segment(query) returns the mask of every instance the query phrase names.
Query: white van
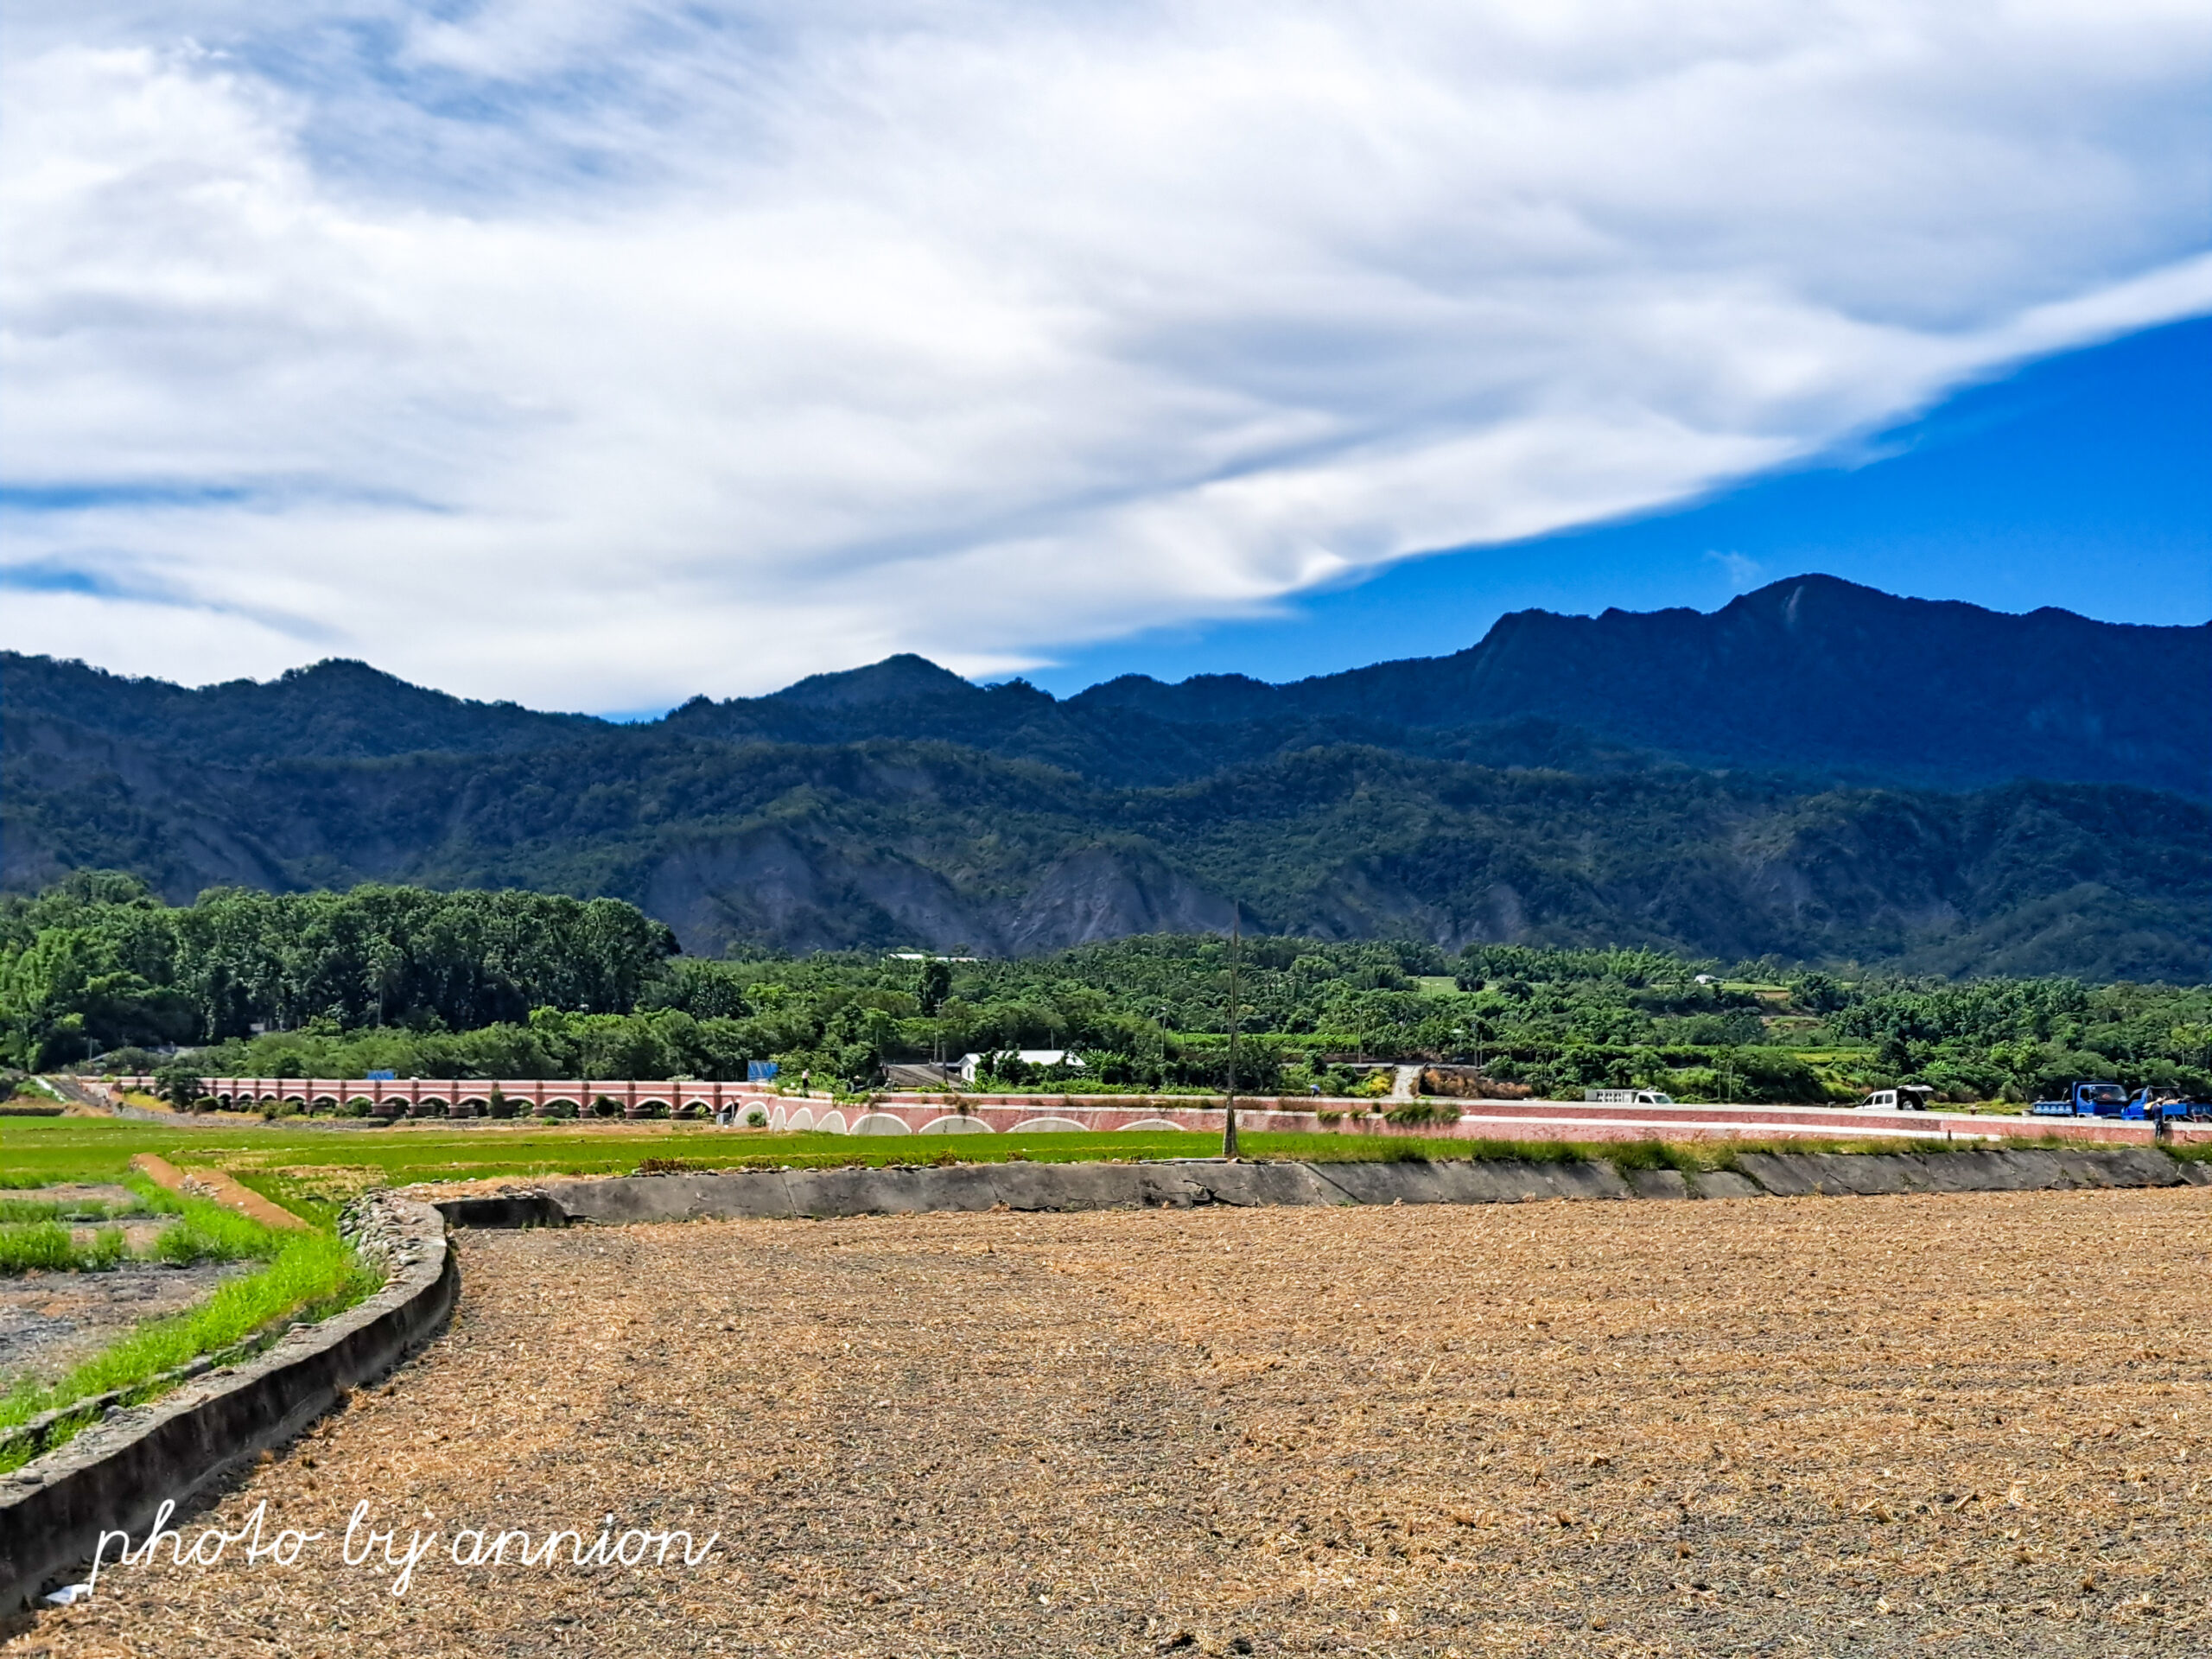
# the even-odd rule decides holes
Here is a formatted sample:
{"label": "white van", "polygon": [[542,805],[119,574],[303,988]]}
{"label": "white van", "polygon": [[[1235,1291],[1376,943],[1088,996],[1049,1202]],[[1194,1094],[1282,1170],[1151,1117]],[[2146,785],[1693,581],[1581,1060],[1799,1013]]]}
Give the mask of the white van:
{"label": "white van", "polygon": [[1628,1105],[1672,1105],[1675,1103],[1671,1096],[1666,1093],[1646,1090],[1613,1089],[1585,1089],[1582,1098],[1586,1103]]}
{"label": "white van", "polygon": [[1873,1091],[1860,1103],[1857,1109],[1927,1111],[1933,1087],[1926,1085],[1902,1085]]}

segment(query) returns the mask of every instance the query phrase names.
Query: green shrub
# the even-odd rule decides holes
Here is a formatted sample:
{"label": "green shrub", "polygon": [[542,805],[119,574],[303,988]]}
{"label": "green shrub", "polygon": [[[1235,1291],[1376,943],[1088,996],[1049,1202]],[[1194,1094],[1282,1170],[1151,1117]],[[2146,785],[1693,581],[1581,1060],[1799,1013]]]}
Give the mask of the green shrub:
{"label": "green shrub", "polygon": [[579,1115],[575,1103],[564,1100],[548,1101],[537,1109],[537,1116],[546,1120],[565,1121],[575,1119]]}
{"label": "green shrub", "polygon": [[174,1064],[162,1066],[153,1074],[153,1085],[156,1093],[179,1111],[197,1111],[205,1092],[205,1083],[188,1065]]}
{"label": "green shrub", "polygon": [[768,1121],[767,1114],[762,1108],[755,1107],[751,1109],[746,1113],[744,1121],[747,1126],[754,1128],[762,1128],[766,1127]]}

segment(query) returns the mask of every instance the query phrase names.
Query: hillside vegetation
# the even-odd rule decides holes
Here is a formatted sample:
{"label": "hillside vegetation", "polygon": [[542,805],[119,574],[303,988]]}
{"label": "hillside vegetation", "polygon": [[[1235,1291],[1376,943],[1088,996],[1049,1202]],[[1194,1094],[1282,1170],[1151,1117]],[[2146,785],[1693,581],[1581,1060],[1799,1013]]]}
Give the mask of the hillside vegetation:
{"label": "hillside vegetation", "polygon": [[1065,772],[942,745],[731,746],[664,735],[508,755],[288,764],[244,775],[180,766],[137,788],[86,775],[80,788],[10,787],[6,798],[11,856],[26,838],[60,849],[43,873],[106,867],[139,873],[173,899],[223,884],[286,891],[390,880],[441,887],[517,887],[628,899],[671,926],[687,950],[925,947],[963,954],[1033,953],[1139,931],[1226,929],[1234,912],[1249,931],[1340,938],[1414,936],[1453,950],[1471,942],[1649,945],[1700,955],[1873,963],[1939,973],[2068,971],[2085,978],[2201,979],[2212,928],[2212,815],[2201,804],[2142,791],[2024,782],[1961,796],[1868,788],[1799,791],[1770,779],[1669,769],[1598,775],[1508,770],[1345,747],[1305,750],[1173,787],[1109,790]]}
{"label": "hillside vegetation", "polygon": [[442,696],[349,663],[194,691],[35,658],[0,657],[0,843],[6,888],[31,893],[80,869],[129,870],[176,902],[220,885],[291,893],[374,881],[621,898],[670,925],[687,950],[928,948],[963,954],[1034,954],[1133,933],[1228,929],[1330,938],[1630,947],[1946,975],[2064,973],[2083,979],[2202,980],[2212,930],[2211,630],[2116,627],[2051,611],[2020,617],[1895,598],[1808,576],[1748,594],[1719,613],[1507,617],[1469,652],[1283,685],[1212,676],[1172,686],[1128,677],[1059,701],[1020,683],[981,689],[914,657],[810,679],[769,697],[692,703],[635,728]]}
{"label": "hillside vegetation", "polygon": [[195,1075],[323,1076],[742,1077],[757,1059],[861,1087],[893,1062],[1025,1048],[1076,1048],[1086,1066],[1039,1075],[1002,1061],[997,1079],[1026,1087],[1218,1088],[1226,1082],[1232,961],[1241,1033],[1239,1087],[1261,1092],[1357,1087],[1359,1060],[1478,1061],[1484,1077],[1555,1095],[1596,1084],[1657,1086],[1684,1098],[1829,1100],[1887,1081],[1923,1081],[1956,1099],[2022,1098],[2082,1077],[2202,1093],[2212,1088],[2212,988],[1999,978],[1965,984],[1891,975],[1772,974],[1772,964],[1723,964],[1649,950],[1555,950],[1477,944],[1455,953],[1426,943],[1162,935],[1091,944],[1048,957],[964,962],[899,960],[873,950],[701,960],[674,954],[664,928],[617,902],[383,888],[286,899],[231,892],[175,908],[111,875],[0,906],[0,1019],[17,1063],[133,1070],[166,1063],[143,1046],[162,1039],[198,1046],[186,1063]]}

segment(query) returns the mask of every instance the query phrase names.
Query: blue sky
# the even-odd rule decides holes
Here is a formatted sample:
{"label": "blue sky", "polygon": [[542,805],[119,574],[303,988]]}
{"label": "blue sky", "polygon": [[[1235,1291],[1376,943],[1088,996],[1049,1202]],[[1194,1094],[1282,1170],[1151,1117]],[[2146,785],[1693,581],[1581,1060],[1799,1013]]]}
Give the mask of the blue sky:
{"label": "blue sky", "polygon": [[1443,655],[1475,641],[1501,613],[1530,607],[1577,613],[1684,606],[1712,611],[1738,592],[1789,575],[1818,570],[1911,597],[1961,600],[2016,613],[2050,605],[2115,623],[2196,624],[2212,619],[2212,321],[2192,320],[2031,364],[2014,374],[1963,391],[1923,416],[1806,466],[1790,467],[1678,509],[1574,532],[1402,563],[1362,583],[1295,600],[1280,618],[1158,632],[1094,646],[1027,677],[1060,696],[1128,671],[1176,680],[1195,672],[1236,672],[1281,681],[1396,657]]}
{"label": "blue sky", "polygon": [[2200,337],[2141,334],[2212,312],[2212,8],[2164,0],[83,0],[10,10],[0,86],[0,645],[200,684],[343,655],[458,694],[603,713],[756,692],[911,649],[980,679],[1023,673],[1063,688],[1128,667],[1291,674],[1466,644],[1504,608],[1720,602],[1733,585],[1818,567],[1894,588],[2116,614],[2204,613],[2189,505],[2157,478],[2154,408]]}

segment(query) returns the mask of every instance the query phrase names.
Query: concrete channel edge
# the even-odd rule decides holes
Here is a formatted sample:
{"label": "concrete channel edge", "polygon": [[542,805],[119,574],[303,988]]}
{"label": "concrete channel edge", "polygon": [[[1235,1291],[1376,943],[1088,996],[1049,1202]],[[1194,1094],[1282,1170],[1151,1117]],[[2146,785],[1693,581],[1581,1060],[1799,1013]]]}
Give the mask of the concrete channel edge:
{"label": "concrete channel edge", "polygon": [[437,1206],[454,1225],[489,1228],[631,1224],[702,1219],[794,1219],[931,1212],[1039,1211],[1256,1205],[1338,1205],[1615,1199],[1704,1199],[2212,1185],[2212,1168],[2151,1149],[1987,1149],[1935,1154],[1745,1153],[1733,1170],[1688,1173],[1673,1169],[1618,1171],[1611,1163],[1452,1160],[1310,1164],[1289,1162],[1020,1163],[691,1173],[560,1181],[535,1191],[441,1200]]}
{"label": "concrete channel edge", "polygon": [[386,1285],[361,1303],[316,1325],[296,1326],[266,1351],[242,1364],[212,1370],[143,1405],[115,1409],[56,1449],[0,1478],[0,1616],[13,1613],[91,1560],[104,1529],[143,1532],[164,1500],[175,1499],[180,1509],[265,1449],[289,1441],[351,1390],[388,1373],[442,1331],[459,1296],[458,1266],[446,1239],[447,1221],[433,1205],[383,1194],[366,1231],[389,1267]]}

